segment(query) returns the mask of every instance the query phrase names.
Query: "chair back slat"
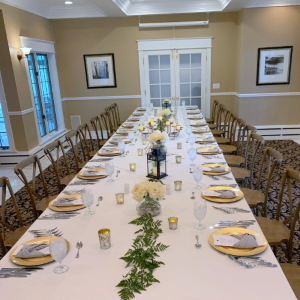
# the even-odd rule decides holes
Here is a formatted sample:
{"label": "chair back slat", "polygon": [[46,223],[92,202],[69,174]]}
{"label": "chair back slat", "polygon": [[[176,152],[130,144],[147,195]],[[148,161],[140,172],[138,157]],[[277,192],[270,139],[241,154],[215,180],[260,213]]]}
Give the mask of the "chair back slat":
{"label": "chair back slat", "polygon": [[65,135],[66,140],[70,147],[73,154],[74,159],[76,167],[77,172],[79,172],[81,168],[79,166],[80,161],[78,153],[78,149],[79,145],[81,146],[79,142],[79,131],[78,131],[72,130],[74,131],[71,131]]}
{"label": "chair back slat", "polygon": [[99,116],[97,116],[90,119],[91,125],[96,135],[98,145],[99,149],[102,147],[101,141],[103,141],[105,140],[104,137],[103,127],[101,123],[101,120]]}

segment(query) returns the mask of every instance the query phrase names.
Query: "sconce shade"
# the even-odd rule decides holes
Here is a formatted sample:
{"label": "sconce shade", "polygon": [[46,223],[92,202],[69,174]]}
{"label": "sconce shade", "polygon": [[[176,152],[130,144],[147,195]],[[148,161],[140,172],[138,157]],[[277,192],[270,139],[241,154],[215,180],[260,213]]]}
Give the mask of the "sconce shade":
{"label": "sconce shade", "polygon": [[28,55],[30,52],[32,48],[24,47],[20,48],[22,51],[24,55]]}

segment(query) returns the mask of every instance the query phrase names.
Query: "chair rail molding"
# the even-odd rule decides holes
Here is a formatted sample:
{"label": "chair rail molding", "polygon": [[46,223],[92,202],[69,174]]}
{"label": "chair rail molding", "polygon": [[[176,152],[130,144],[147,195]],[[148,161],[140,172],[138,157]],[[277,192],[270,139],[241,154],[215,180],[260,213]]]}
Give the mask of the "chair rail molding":
{"label": "chair rail molding", "polygon": [[291,96],[300,96],[300,92],[291,92],[273,93],[261,93],[245,94],[241,94],[234,92],[222,92],[218,93],[211,93],[210,96],[236,96],[240,98],[263,97],[274,97]]}

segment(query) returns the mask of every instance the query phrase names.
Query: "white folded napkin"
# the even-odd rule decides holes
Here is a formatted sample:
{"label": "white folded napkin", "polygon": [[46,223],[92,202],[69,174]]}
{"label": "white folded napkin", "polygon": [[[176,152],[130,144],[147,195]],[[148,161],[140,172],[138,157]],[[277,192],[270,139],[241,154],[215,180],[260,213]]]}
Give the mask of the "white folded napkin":
{"label": "white folded napkin", "polygon": [[219,246],[227,246],[237,248],[255,248],[259,246],[261,246],[265,244],[262,240],[260,236],[257,236],[249,234],[244,234],[242,235],[213,235],[214,243],[214,245]]}
{"label": "white folded napkin", "polygon": [[83,204],[83,202],[81,198],[80,199],[72,198],[57,198],[52,204],[53,206],[60,207],[68,206],[81,205]]}
{"label": "white folded napkin", "polygon": [[223,172],[228,171],[228,167],[226,166],[218,166],[214,167],[201,167],[203,171],[216,172],[216,173],[219,172]]}
{"label": "white folded napkin", "polygon": [[220,152],[220,149],[216,147],[217,148],[207,149],[199,148],[198,147],[197,152],[202,152],[206,153],[213,152],[211,153],[216,152]]}
{"label": "white folded napkin", "polygon": [[82,174],[81,172],[81,176],[89,177],[90,176],[94,176],[107,175],[105,171],[104,172],[100,171],[96,171],[88,170],[86,172],[85,170]]}
{"label": "white folded napkin", "polygon": [[27,245],[22,245],[18,246],[15,252],[16,254],[15,256],[19,258],[29,258],[38,257],[42,257],[50,255],[49,245],[46,247],[42,249],[38,250],[28,251],[33,247],[38,245],[36,244],[25,244]]}
{"label": "white folded napkin", "polygon": [[203,139],[198,138],[197,140],[200,141],[210,142],[214,142],[215,141],[214,137],[210,136],[209,136],[207,137],[206,137]]}
{"label": "white folded napkin", "polygon": [[237,191],[229,190],[220,190],[216,191],[208,190],[204,190],[202,194],[204,196],[216,197],[226,199],[234,198],[238,196],[238,192]]}

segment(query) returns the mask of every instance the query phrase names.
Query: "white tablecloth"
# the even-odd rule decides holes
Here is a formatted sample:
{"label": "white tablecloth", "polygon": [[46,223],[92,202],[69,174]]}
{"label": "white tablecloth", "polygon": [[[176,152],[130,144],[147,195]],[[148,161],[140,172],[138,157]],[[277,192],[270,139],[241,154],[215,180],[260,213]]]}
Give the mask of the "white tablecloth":
{"label": "white tablecloth", "polygon": [[[193,190],[196,198],[200,198],[200,191],[194,189],[195,182],[189,170],[190,161],[187,154],[190,145],[186,143],[185,125],[183,130],[175,140],[170,140],[166,143],[168,153],[182,155],[182,164],[175,164],[175,155],[167,156],[167,176],[162,182],[172,184],[172,195],[166,195],[166,200],[161,201],[162,211],[156,218],[163,220],[162,226],[163,232],[158,240],[171,247],[160,253],[160,260],[166,264],[156,270],[154,276],[161,282],[153,285],[140,295],[136,294],[136,300],[170,299],[174,300],[259,299],[268,300],[296,299],[280,267],[274,268],[259,266],[253,269],[246,269],[211,247],[208,242],[208,237],[212,231],[209,226],[221,220],[254,219],[252,213],[244,214],[240,213],[228,214],[213,208],[214,203],[207,201],[207,214],[203,222],[208,227],[204,230],[196,230],[194,227],[198,222],[194,216],[193,209],[194,201],[190,199]],[[71,268],[66,273],[58,275],[53,272],[56,262],[44,265],[44,270],[34,273],[27,278],[9,278],[0,280],[0,289],[1,299],[40,299],[44,300],[63,299],[120,299],[117,293],[120,289],[115,287],[129,270],[124,268],[126,264],[120,259],[131,246],[137,226],[127,224],[138,216],[136,210],[137,203],[129,194],[125,196],[125,205],[116,205],[115,194],[124,191],[124,184],[129,183],[131,189],[134,184],[147,179],[146,155],[137,156],[137,148],[143,148],[140,138],[134,146],[125,145],[130,152],[126,157],[116,157],[113,161],[115,165],[114,183],[109,183],[104,179],[94,185],[82,186],[70,186],[65,189],[90,188],[94,191],[95,200],[101,195],[103,200],[98,207],[92,206],[96,213],[91,216],[84,216],[85,209],[76,217],[66,220],[37,220],[30,229],[37,229],[58,227],[71,245],[70,251],[62,262]],[[101,250],[97,231],[102,228],[110,228],[112,245],[109,250]],[[178,230],[169,230],[167,218],[171,216],[179,217]],[[230,181],[215,181],[205,175],[200,183],[205,186],[218,183],[235,183],[234,179]],[[269,261],[277,263],[272,251],[269,246],[260,256]],[[16,266],[9,260],[9,252],[0,262],[0,268]],[[198,154],[195,163],[199,164],[212,161],[224,161],[224,158],[207,160]],[[245,199],[238,202],[226,204],[226,206],[237,206],[245,209],[249,209]],[[179,192],[174,191],[174,180],[183,180],[183,190]],[[84,243],[80,253],[80,258],[75,258],[77,251],[75,244],[80,240]],[[31,234],[26,233],[17,244],[34,238]],[[195,248],[195,234],[199,235],[202,248]],[[132,161],[138,165],[135,173],[129,171],[129,165]],[[256,222],[249,229],[262,233]],[[177,142],[183,142],[183,149],[178,150],[176,146]],[[183,125],[179,109],[179,123]],[[115,176],[117,170],[121,171],[118,177]],[[43,215],[51,213],[48,208]],[[94,165],[99,163],[88,163]]]}

